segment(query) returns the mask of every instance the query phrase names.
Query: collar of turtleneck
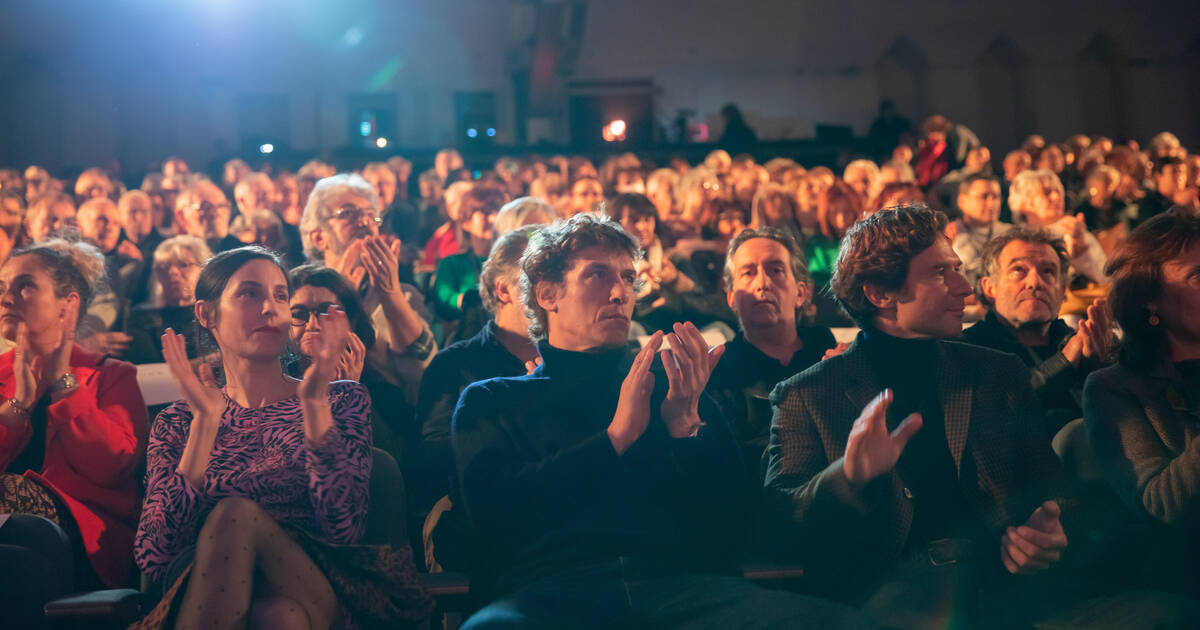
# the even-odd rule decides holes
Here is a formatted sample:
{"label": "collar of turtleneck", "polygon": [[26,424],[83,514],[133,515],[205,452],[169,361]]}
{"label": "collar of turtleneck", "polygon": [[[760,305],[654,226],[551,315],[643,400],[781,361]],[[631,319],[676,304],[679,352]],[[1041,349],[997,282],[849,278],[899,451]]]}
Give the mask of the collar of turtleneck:
{"label": "collar of turtleneck", "polygon": [[554,347],[544,340],[538,343],[538,350],[543,363],[536,372],[545,377],[571,379],[598,378],[615,373],[621,366],[628,353],[625,346],[613,348],[599,348],[581,352],[564,350]]}
{"label": "collar of turtleneck", "polygon": [[921,397],[921,393],[932,386],[937,353],[936,339],[929,338],[917,339],[900,338],[885,333],[869,326],[862,329],[867,354],[873,370],[883,386],[895,389],[903,397]]}

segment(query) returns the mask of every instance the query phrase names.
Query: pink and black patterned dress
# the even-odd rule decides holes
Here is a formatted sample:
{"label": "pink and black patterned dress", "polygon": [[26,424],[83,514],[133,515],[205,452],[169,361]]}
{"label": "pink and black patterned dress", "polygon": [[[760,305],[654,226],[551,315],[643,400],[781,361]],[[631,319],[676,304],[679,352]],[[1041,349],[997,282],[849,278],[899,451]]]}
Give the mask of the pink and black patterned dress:
{"label": "pink and black patterned dress", "polygon": [[135,559],[144,572],[155,581],[162,579],[171,560],[194,542],[206,516],[221,498],[234,497],[251,498],[281,525],[301,532],[320,542],[332,545],[356,544],[364,533],[372,459],[371,444],[370,399],[363,385],[349,380],[331,383],[329,393],[334,424],[318,444],[310,444],[305,437],[299,399],[294,396],[257,409],[247,409],[228,399],[201,488],[194,487],[177,470],[189,432],[192,415],[186,402],[181,400],[159,414],[152,427],[149,446],[146,495],[135,543]]}

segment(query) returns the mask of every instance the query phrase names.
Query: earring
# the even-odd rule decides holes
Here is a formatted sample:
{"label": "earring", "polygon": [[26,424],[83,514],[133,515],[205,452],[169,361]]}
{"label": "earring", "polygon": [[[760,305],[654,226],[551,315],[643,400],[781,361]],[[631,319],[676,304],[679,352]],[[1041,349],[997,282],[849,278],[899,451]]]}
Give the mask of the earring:
{"label": "earring", "polygon": [[1149,316],[1148,321],[1149,325],[1154,326],[1159,325],[1160,321],[1156,314],[1153,313]]}

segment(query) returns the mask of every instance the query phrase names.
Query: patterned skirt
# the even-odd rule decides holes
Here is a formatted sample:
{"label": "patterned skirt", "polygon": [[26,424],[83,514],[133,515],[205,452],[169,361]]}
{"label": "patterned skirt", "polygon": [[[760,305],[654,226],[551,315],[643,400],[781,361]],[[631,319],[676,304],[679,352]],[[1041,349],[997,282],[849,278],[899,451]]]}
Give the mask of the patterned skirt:
{"label": "patterned skirt", "polygon": [[[332,545],[318,541],[302,532],[290,528],[286,531],[305,551],[328,580],[344,613],[346,626],[370,629],[415,627],[425,621],[433,611],[434,602],[418,578],[411,548],[406,545],[399,548],[389,545]],[[140,621],[130,626],[130,630],[154,630],[174,627],[175,617],[182,603],[192,565],[189,561],[186,567],[171,572],[179,575],[167,589],[157,606]]]}

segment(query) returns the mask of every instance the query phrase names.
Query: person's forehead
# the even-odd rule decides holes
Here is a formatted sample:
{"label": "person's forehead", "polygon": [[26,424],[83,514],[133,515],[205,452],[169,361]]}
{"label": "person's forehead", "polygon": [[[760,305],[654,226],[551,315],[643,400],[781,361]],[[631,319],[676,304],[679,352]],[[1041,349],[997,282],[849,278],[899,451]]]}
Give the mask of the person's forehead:
{"label": "person's forehead", "polygon": [[316,305],[325,302],[337,304],[340,303],[336,295],[328,288],[311,285],[303,285],[296,290],[292,297],[292,304]]}
{"label": "person's forehead", "polygon": [[734,265],[739,265],[775,261],[790,262],[790,253],[780,242],[767,238],[751,238],[740,245],[733,255]]}
{"label": "person's forehead", "polygon": [[620,269],[633,268],[633,257],[626,251],[595,245],[586,248],[578,252],[571,261],[571,270],[580,270],[591,265],[601,265]]}
{"label": "person's forehead", "polygon": [[1058,255],[1050,245],[1020,240],[1014,240],[1006,245],[1000,252],[999,259],[1001,265],[1006,266],[1010,264],[1016,259],[1028,260],[1038,263],[1049,261],[1058,264],[1059,260]]}
{"label": "person's forehead", "polygon": [[350,204],[362,207],[365,206],[370,206],[370,201],[366,196],[355,191],[347,189],[342,191],[331,198],[331,203],[332,209],[337,209],[345,205]]}
{"label": "person's forehead", "polygon": [[286,279],[278,266],[265,259],[256,259],[248,262],[236,271],[230,279],[229,286],[234,287],[247,282],[254,282],[271,288],[286,285]]}
{"label": "person's forehead", "polygon": [[945,264],[956,264],[961,261],[954,251],[948,239],[944,237],[938,237],[932,245],[913,258],[911,262],[911,266],[918,267],[924,266],[930,268]]}
{"label": "person's forehead", "polygon": [[998,181],[987,179],[981,179],[973,182],[968,190],[972,193],[981,194],[988,192],[999,191],[1000,186]]}

